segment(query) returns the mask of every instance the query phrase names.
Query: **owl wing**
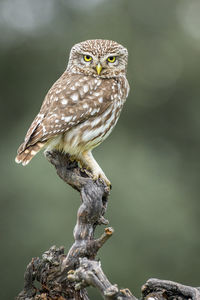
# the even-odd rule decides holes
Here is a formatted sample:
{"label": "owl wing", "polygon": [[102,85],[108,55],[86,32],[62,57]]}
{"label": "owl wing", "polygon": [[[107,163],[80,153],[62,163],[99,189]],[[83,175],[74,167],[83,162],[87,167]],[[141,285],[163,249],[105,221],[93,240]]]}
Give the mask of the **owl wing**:
{"label": "owl wing", "polygon": [[111,95],[117,87],[116,83],[114,79],[104,80],[93,77],[74,74],[75,75],[65,72],[52,87],[45,98],[39,113],[31,125],[26,135],[24,142],[18,150],[18,154],[22,152],[27,148],[39,142],[43,143],[56,136],[67,131],[71,128],[85,121],[90,118],[103,113],[112,103]]}

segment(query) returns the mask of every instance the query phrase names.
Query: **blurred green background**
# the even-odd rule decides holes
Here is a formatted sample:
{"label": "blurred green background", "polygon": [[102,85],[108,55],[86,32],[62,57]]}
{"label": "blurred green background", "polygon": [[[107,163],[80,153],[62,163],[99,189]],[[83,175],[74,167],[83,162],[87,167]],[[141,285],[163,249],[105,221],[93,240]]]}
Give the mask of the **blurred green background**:
{"label": "blurred green background", "polygon": [[[72,232],[76,219],[76,213],[80,203],[79,195],[58,178],[52,166],[46,161],[41,153],[26,167],[17,166],[14,161],[18,145],[22,142],[27,129],[38,111],[47,91],[66,68],[69,52],[73,44],[86,39],[101,38],[117,40],[129,49],[128,79],[131,87],[131,91],[118,124],[111,136],[99,147],[94,151],[94,156],[112,182],[113,187],[106,216],[115,230],[115,234],[99,252],[103,268],[111,282],[130,289],[136,296],[140,296],[140,287],[150,277],[169,279],[193,286],[200,286],[200,241],[199,237],[200,155],[200,22],[199,14],[200,8],[200,0],[147,0],[22,0],[0,0],[0,45],[1,149],[1,179],[0,183],[1,195],[1,227],[1,300],[13,299],[23,287],[23,274],[26,266],[32,257],[39,256],[52,245],[64,245],[67,251],[73,242]],[[91,288],[89,292],[92,299],[101,299],[98,292]],[[97,230],[97,236],[104,232],[102,227]]]}

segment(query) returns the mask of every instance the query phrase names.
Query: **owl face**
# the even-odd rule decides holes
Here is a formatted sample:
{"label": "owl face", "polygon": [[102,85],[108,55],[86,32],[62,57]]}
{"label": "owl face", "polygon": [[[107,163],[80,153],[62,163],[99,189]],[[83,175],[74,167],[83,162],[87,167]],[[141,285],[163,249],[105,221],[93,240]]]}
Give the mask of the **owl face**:
{"label": "owl face", "polygon": [[67,70],[75,73],[95,76],[105,78],[110,78],[115,77],[122,73],[126,73],[126,69],[128,60],[128,52],[126,48],[116,42],[108,40],[88,40],[75,45],[74,45],[71,50],[68,66]]}

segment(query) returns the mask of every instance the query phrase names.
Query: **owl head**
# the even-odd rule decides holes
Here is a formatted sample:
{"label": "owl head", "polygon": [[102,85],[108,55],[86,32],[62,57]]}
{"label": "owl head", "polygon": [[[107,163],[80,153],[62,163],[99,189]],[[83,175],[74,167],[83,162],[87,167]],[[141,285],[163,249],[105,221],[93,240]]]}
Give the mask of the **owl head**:
{"label": "owl head", "polygon": [[128,52],[126,48],[114,41],[108,40],[97,39],[95,40],[87,40],[83,42],[74,45],[71,50],[68,65],[67,70],[73,73],[80,74],[91,75],[96,77],[109,78],[115,77],[121,75],[122,73],[126,73],[126,69],[128,60]]}

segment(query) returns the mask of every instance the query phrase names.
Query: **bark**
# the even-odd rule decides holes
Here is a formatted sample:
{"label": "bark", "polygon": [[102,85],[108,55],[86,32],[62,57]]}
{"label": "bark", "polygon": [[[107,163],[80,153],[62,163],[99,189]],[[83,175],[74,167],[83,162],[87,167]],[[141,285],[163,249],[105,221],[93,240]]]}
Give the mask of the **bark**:
{"label": "bark", "polygon": [[[163,280],[152,278],[151,277],[142,287],[142,294],[144,299],[154,300],[171,299],[169,300],[178,299],[176,300],[187,299],[200,300],[200,288],[196,288],[189,286],[183,285],[179,283],[167,280]],[[152,298],[154,299],[149,299]]]}
{"label": "bark", "polygon": [[[47,159],[55,167],[59,177],[79,192],[81,196],[81,204],[78,210],[77,217],[77,221],[74,230],[74,243],[66,255],[63,247],[57,248],[53,246],[41,256],[43,258],[33,258],[27,267],[24,277],[24,288],[17,297],[17,300],[80,300],[89,300],[86,286],[92,286],[98,289],[104,299],[128,300],[132,299],[137,300],[128,289],[119,289],[117,285],[111,284],[102,270],[100,262],[95,259],[98,251],[103,245],[113,234],[113,228],[107,227],[102,235],[97,239],[94,238],[95,229],[97,225],[108,225],[108,221],[104,217],[107,207],[108,198],[110,190],[102,180],[93,181],[89,172],[80,168],[76,162],[71,161],[70,156],[65,155],[57,151],[46,152]],[[142,299],[156,300],[169,299],[187,299],[200,300],[200,289],[186,286],[170,281],[164,281],[157,279],[150,279],[142,286]]]}

